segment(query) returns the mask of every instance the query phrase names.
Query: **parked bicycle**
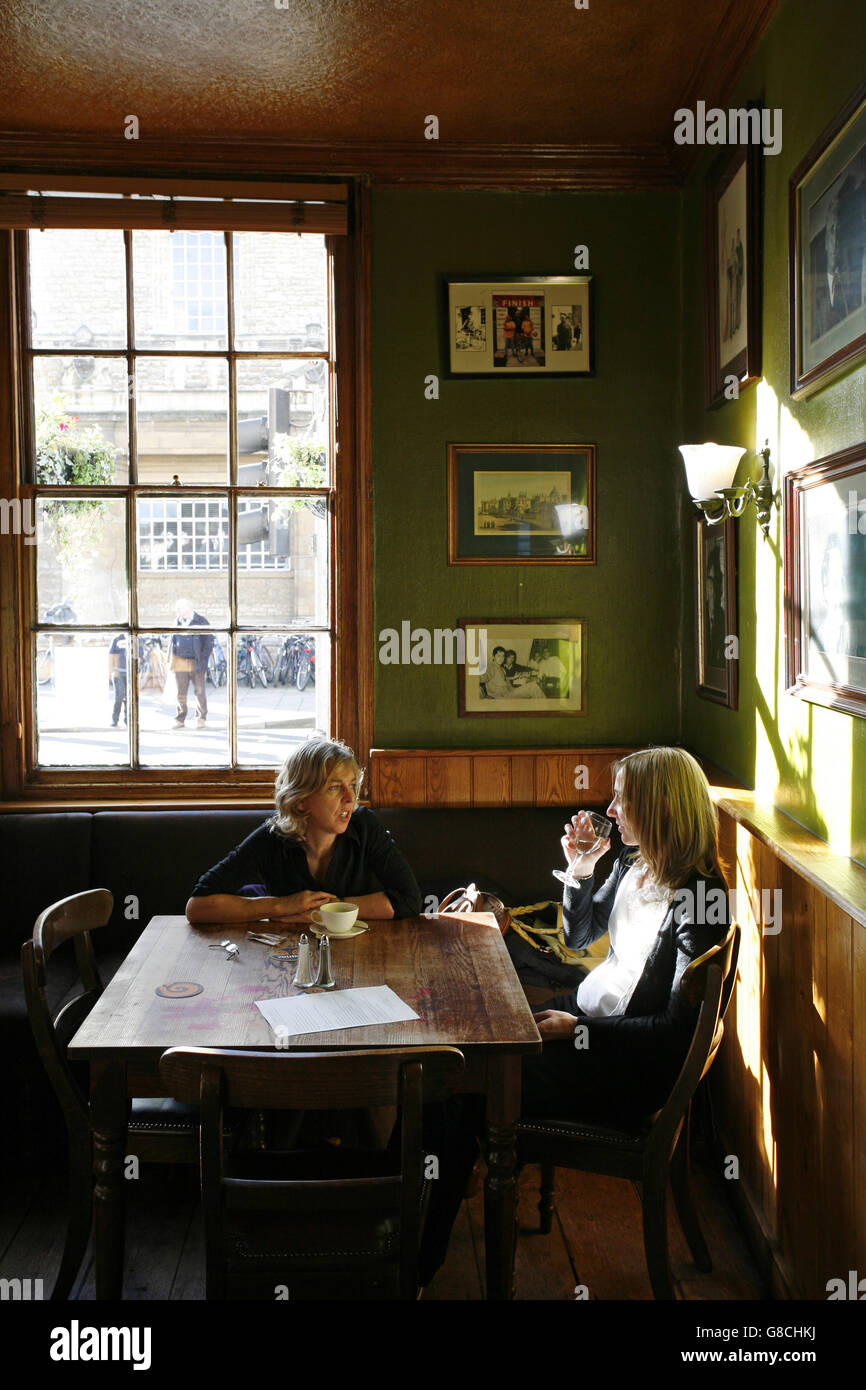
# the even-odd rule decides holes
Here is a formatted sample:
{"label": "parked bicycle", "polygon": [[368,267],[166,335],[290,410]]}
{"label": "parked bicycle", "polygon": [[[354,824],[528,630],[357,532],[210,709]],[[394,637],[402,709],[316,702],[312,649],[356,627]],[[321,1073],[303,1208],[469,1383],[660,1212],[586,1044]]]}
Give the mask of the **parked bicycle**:
{"label": "parked bicycle", "polygon": [[244,634],[239,639],[237,658],[237,679],[239,683],[245,679],[252,689],[259,682],[262,687],[267,687],[274,674],[274,660],[259,636],[252,634]]}
{"label": "parked bicycle", "polygon": [[303,691],[308,685],[315,683],[315,637],[302,638],[302,645],[296,679],[296,684],[299,691]]}
{"label": "parked bicycle", "polygon": [[284,638],[277,656],[275,678],[275,682],[284,685],[296,685],[301,691],[315,679],[315,638],[302,634],[292,633]]}
{"label": "parked bicycle", "polygon": [[215,636],[213,645],[209,659],[206,674],[206,681],[215,687],[222,687],[227,681],[227,660],[219,639]]}

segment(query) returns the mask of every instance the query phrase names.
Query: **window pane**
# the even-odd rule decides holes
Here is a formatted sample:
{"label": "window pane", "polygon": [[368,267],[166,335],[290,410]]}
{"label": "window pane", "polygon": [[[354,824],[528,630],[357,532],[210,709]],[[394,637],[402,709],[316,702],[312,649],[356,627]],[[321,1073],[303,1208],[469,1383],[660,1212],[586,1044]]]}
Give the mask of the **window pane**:
{"label": "window pane", "polygon": [[50,485],[89,485],[128,482],[128,380],[126,359],[84,356],[36,358],[33,363],[35,438],[34,442],[35,482]]}
{"label": "window pane", "polygon": [[138,621],[147,626],[175,623],[177,602],[189,599],[197,612],[215,626],[229,621],[228,503],[225,497],[175,495],[140,497],[136,501],[137,534]]}
{"label": "window pane", "polygon": [[138,482],[170,482],[176,474],[184,485],[228,481],[228,447],[227,428],[228,408],[227,365],[226,360],[190,357],[176,358],[158,358],[144,357],[137,360],[135,388],[138,440]]}
{"label": "window pane", "polygon": [[328,366],[325,361],[319,359],[306,361],[297,360],[238,362],[237,373],[239,484],[253,484],[263,481],[272,486],[322,486],[328,483],[327,465],[329,432]]}
{"label": "window pane", "polygon": [[[258,631],[240,634],[236,646],[235,666],[237,686],[238,760],[243,765],[278,766],[296,745],[306,740],[314,730],[328,728],[328,662],[324,634],[287,636],[279,633]],[[317,664],[317,646],[320,660]]]}
{"label": "window pane", "polygon": [[37,601],[40,621],[91,624],[123,623],[127,621],[126,539],[125,504],[123,498],[103,499],[92,497],[84,498],[42,498],[37,501]]}
{"label": "window pane", "polygon": [[117,230],[74,230],[60,229],[28,232],[32,346],[42,348],[113,348],[126,346],[126,275],[123,231]]}
{"label": "window pane", "polygon": [[33,641],[35,668],[37,739],[37,762],[42,765],[63,766],[125,766],[129,761],[128,732],[123,722],[125,711],[122,697],[117,727],[112,727],[118,692],[123,697],[127,691],[113,678],[117,667],[109,651],[113,638],[112,634],[75,632],[67,634],[35,634]]}
{"label": "window pane", "polygon": [[227,292],[225,239],[223,233],[178,231],[173,234],[167,231],[134,231],[133,236],[133,266],[135,343],[138,348],[187,349],[224,349],[227,345]]}
{"label": "window pane", "polygon": [[229,650],[226,632],[216,633],[197,624],[183,630],[143,636],[139,642],[139,685],[140,719],[139,756],[142,766],[182,767],[228,766],[229,760],[228,683],[212,685],[214,672],[218,669],[217,652]]}
{"label": "window pane", "polygon": [[326,626],[328,622],[328,518],[326,497],[278,499],[252,496],[238,499],[237,611],[239,624],[252,627],[264,624]]}
{"label": "window pane", "polygon": [[233,237],[235,340],[235,349],[247,351],[327,349],[327,268],[324,236],[292,236],[281,233],[235,233]]}

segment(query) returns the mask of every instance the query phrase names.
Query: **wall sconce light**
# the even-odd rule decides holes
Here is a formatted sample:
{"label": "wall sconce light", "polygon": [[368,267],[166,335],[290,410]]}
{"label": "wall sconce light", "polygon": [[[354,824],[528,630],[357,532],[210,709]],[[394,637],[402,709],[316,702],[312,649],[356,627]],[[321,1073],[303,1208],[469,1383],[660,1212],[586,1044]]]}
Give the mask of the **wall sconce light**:
{"label": "wall sconce light", "polygon": [[715,525],[730,517],[739,517],[749,502],[754,502],[759,524],[764,535],[768,534],[774,495],[770,474],[770,444],[765,440],[765,446],[760,452],[763,462],[762,472],[757,484],[749,478],[743,486],[733,487],[733,480],[739,463],[746,450],[738,446],[724,446],[711,443],[679,446],[685,465],[689,491],[695,504],[703,513],[708,524]]}

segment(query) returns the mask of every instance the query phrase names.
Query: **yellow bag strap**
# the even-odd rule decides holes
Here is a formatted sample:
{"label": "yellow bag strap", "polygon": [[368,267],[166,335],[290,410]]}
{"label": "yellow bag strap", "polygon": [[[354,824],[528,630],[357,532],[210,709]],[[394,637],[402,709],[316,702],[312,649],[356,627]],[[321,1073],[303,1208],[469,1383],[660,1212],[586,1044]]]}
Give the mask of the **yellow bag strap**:
{"label": "yellow bag strap", "polygon": [[537,903],[511,909],[511,928],[533,948],[552,954],[564,964],[576,964],[582,960],[585,952],[569,949],[565,943],[562,925],[562,903],[558,904],[556,926],[535,926],[531,921],[521,920],[525,915],[539,911],[549,906],[548,900]]}

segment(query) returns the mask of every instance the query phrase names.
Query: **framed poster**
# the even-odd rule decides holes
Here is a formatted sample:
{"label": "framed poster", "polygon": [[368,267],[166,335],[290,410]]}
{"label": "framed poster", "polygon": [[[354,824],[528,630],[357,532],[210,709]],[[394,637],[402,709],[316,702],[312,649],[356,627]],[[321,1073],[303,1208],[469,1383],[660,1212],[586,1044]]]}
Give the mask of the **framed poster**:
{"label": "framed poster", "polygon": [[786,475],[784,503],[786,639],[786,681],[789,694],[866,717],[866,442],[826,457]]}
{"label": "framed poster", "polygon": [[593,329],[590,319],[590,276],[565,277],[509,277],[497,280],[476,278],[446,281],[448,368],[449,375],[522,376],[591,375],[593,357]]}
{"label": "framed poster", "polygon": [[695,517],[695,632],[696,688],[699,695],[736,710],[738,702],[738,639],[736,597],[735,524],[733,518],[712,526],[702,517]]}
{"label": "framed poster", "polygon": [[792,395],[801,396],[822,385],[866,356],[866,86],[864,82],[825,131],[792,175],[789,187],[790,354]]}
{"label": "framed poster", "polygon": [[707,408],[718,405],[761,377],[760,263],[760,147],[746,144],[732,149],[713,164],[705,184],[705,379]]}
{"label": "framed poster", "polygon": [[458,626],[466,631],[475,630],[465,649],[479,653],[476,668],[463,665],[458,666],[459,716],[540,716],[585,714],[586,620],[519,619],[514,621],[492,620],[459,620]]}
{"label": "framed poster", "polygon": [[596,564],[595,445],[497,444],[448,444],[448,564]]}

